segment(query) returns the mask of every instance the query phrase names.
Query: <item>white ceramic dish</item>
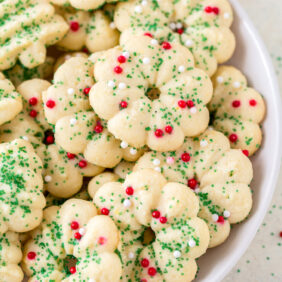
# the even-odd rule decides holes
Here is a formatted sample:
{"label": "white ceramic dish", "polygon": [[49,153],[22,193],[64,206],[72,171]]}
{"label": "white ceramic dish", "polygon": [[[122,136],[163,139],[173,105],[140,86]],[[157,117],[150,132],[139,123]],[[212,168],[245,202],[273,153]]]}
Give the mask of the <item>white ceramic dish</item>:
{"label": "white ceramic dish", "polygon": [[267,115],[263,124],[264,138],[262,147],[258,153],[252,159],[254,170],[254,177],[251,186],[254,191],[253,198],[254,203],[249,219],[233,228],[230,236],[226,242],[219,247],[208,250],[207,254],[199,260],[200,271],[196,281],[207,282],[217,282],[223,279],[242,256],[253,239],[266,213],[271,201],[276,184],[280,167],[281,153],[281,117],[280,113],[281,109],[281,103],[278,85],[272,63],[265,46],[257,32],[245,12],[236,0],[230,0],[234,10],[235,20],[232,29],[236,36],[237,42],[235,54],[229,63],[237,67],[247,75],[249,84],[255,88],[264,96],[267,106]]}

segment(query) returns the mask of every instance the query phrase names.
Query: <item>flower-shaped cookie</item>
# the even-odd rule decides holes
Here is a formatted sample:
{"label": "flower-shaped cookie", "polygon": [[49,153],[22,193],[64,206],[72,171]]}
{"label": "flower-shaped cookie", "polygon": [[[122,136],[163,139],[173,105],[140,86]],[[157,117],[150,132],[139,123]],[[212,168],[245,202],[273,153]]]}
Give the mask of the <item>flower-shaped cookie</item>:
{"label": "flower-shaped cookie", "polygon": [[91,105],[100,118],[108,120],[108,130],[116,137],[137,148],[147,145],[152,149],[160,151],[174,150],[181,146],[186,136],[195,136],[201,133],[208,127],[209,115],[206,105],[210,100],[212,95],[212,83],[205,72],[194,67],[194,60],[190,51],[178,43],[165,42],[161,45],[149,35],[145,36],[131,36],[124,45],[103,52],[95,58],[94,73],[96,83],[90,90],[90,101]]}
{"label": "flower-shaped cookie", "polygon": [[25,67],[32,68],[44,63],[46,56],[46,46],[55,44],[57,42],[65,35],[68,30],[68,26],[61,16],[57,15],[53,6],[46,0],[20,1],[5,0],[0,2],[0,12],[2,21],[0,31],[0,70],[11,68],[16,63],[17,57]]}
{"label": "flower-shaped cookie", "polygon": [[22,95],[23,99],[24,110],[19,114],[10,122],[0,127],[0,142],[6,142],[14,140],[16,138],[21,138],[30,141],[43,163],[43,167],[44,189],[50,192],[54,196],[66,198],[71,196],[78,192],[81,188],[83,183],[83,176],[94,176],[103,171],[103,168],[91,164],[86,161],[82,155],[75,155],[65,151],[60,147],[56,145],[51,129],[45,119],[43,111],[42,92],[46,90],[51,84],[47,81],[38,79],[34,79],[23,82],[18,88],[19,93]]}
{"label": "flower-shaped cookie", "polygon": [[81,57],[76,57],[68,60],[58,68],[54,76],[53,85],[43,94],[44,108],[45,114],[48,122],[55,125],[55,139],[58,145],[67,151],[73,154],[78,154],[83,153],[85,159],[91,163],[104,167],[113,167],[119,163],[122,158],[132,161],[136,160],[141,154],[143,150],[138,150],[131,148],[127,144],[116,139],[107,131],[104,121],[99,120],[97,116],[91,109],[88,96],[90,89],[94,83],[93,72],[93,63],[88,59]]}
{"label": "flower-shaped cookie", "polygon": [[18,264],[19,264],[22,258],[22,254],[21,247],[18,234],[14,232],[9,231],[0,235],[0,276],[1,281],[6,282],[21,282],[24,276],[22,271]]}
{"label": "flower-shaped cookie", "polygon": [[6,122],[11,120],[21,111],[23,106],[22,104],[22,100],[21,95],[17,92],[16,91],[12,83],[8,79],[7,80],[1,72],[0,74],[0,125],[4,124]]}
{"label": "flower-shaped cookie", "polygon": [[70,30],[62,40],[57,43],[57,45],[67,50],[73,50],[71,51],[81,50],[85,45],[90,52],[95,52],[105,50],[118,45],[119,37],[119,33],[113,24],[111,24],[110,20],[104,12],[99,10],[94,12],[79,11],[69,8],[59,9],[60,13],[65,19],[69,24]]}
{"label": "flower-shaped cookie", "polygon": [[233,15],[231,7],[227,0],[196,0],[192,1],[186,0],[175,1],[167,0],[158,1],[152,0],[134,0],[122,3],[119,3],[115,11],[114,21],[118,29],[122,32],[121,39],[121,43],[125,43],[132,34],[140,34],[149,33],[160,41],[179,42],[193,53],[196,61],[196,66],[206,71],[210,76],[216,71],[218,63],[222,63],[228,60],[232,55],[235,48],[235,39],[233,34],[229,29],[233,20]]}
{"label": "flower-shaped cookie", "polygon": [[70,199],[64,203],[61,207],[54,206],[47,208],[44,212],[44,218],[42,224],[37,230],[33,232],[32,237],[24,246],[23,255],[23,268],[26,274],[31,277],[29,281],[101,281],[110,282],[119,281],[121,274],[121,263],[119,257],[114,252],[118,244],[118,231],[115,225],[111,219],[103,215],[98,215],[95,207],[92,202],[76,199]]}
{"label": "flower-shaped cookie", "polygon": [[[119,248],[123,264],[123,276],[122,281],[174,281],[191,281],[195,276],[197,269],[195,259],[205,253],[208,246],[209,238],[208,228],[205,222],[197,217],[199,209],[199,202],[194,193],[183,184],[175,183],[167,183],[164,177],[160,173],[150,169],[130,173],[126,178],[124,183],[116,182],[110,182],[103,185],[95,194],[94,202],[99,208],[102,214],[110,216],[117,225],[120,231],[121,241]],[[153,241],[145,242],[151,239],[152,237]],[[152,234],[148,236],[148,232]]]}
{"label": "flower-shaped cookie", "polygon": [[3,233],[9,230],[17,232],[25,232],[33,229],[40,224],[42,217],[42,211],[45,205],[45,199],[42,192],[43,188],[43,182],[41,174],[42,168],[42,163],[32,147],[28,142],[20,139],[17,139],[9,143],[0,144],[0,164],[1,162],[0,175],[0,233]]}
{"label": "flower-shaped cookie", "polygon": [[247,217],[252,207],[252,197],[249,185],[252,179],[253,175],[252,165],[249,159],[243,154],[241,150],[231,149],[228,140],[222,133],[212,130],[208,130],[198,137],[192,138],[186,138],[184,144],[176,151],[162,153],[158,152],[149,152],[140,158],[134,168],[134,171],[151,168],[162,173],[167,180],[182,183],[196,192],[199,198],[201,207],[199,215],[202,218],[208,223],[211,237],[209,247],[213,247],[223,243],[228,236],[230,231],[230,224],[239,223]]}
{"label": "flower-shaped cookie", "polygon": [[230,66],[220,66],[213,78],[214,90],[214,94],[209,106],[210,111],[214,113],[213,127],[225,134],[229,139],[232,148],[241,149],[247,156],[252,155],[259,149],[262,141],[262,132],[259,124],[261,123],[265,115],[265,105],[262,96],[254,89],[247,86],[247,78],[237,69]]}

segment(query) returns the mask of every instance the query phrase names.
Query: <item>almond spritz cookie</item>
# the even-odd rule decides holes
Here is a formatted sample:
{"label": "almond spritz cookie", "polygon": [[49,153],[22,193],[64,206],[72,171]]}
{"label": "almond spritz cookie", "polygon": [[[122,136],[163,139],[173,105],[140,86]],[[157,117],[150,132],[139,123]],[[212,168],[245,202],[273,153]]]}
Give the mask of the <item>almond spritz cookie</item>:
{"label": "almond spritz cookie", "polygon": [[114,21],[118,29],[122,32],[121,39],[121,43],[125,42],[130,38],[131,34],[142,34],[147,33],[161,42],[179,42],[193,53],[196,62],[196,66],[207,72],[210,76],[216,71],[218,63],[222,63],[228,60],[233,54],[235,47],[235,39],[233,33],[229,30],[233,20],[233,14],[231,6],[227,0],[193,0],[195,1],[185,0],[176,1],[166,0],[159,1],[151,0],[131,0],[123,3],[119,3],[115,11]]}
{"label": "almond spritz cookie", "polygon": [[247,156],[251,156],[260,148],[262,140],[262,132],[260,125],[264,118],[266,109],[264,101],[262,97],[255,89],[248,87],[247,80],[245,76],[236,68],[229,66],[220,66],[213,78],[214,90],[213,97],[209,105],[209,109],[214,114],[213,127],[225,134],[229,139],[232,148],[241,149]]}
{"label": "almond spritz cookie", "polygon": [[103,168],[91,164],[86,161],[82,155],[75,155],[68,152],[59,147],[56,143],[52,129],[45,119],[43,109],[42,92],[48,89],[51,84],[47,81],[39,79],[33,79],[24,82],[18,86],[18,90],[23,98],[23,111],[19,114],[10,122],[5,124],[0,127],[0,142],[6,142],[14,140],[16,138],[21,138],[30,142],[41,159],[43,164],[43,169],[42,173],[44,181],[44,189],[55,196],[65,198],[70,197],[79,191],[83,184],[83,176],[91,177],[103,171]]}
{"label": "almond spritz cookie", "polygon": [[68,26],[60,15],[55,14],[55,8],[49,4],[47,0],[5,0],[0,2],[0,16],[2,20],[0,30],[0,70],[11,68],[16,62],[18,58],[25,67],[32,68],[44,63],[46,56],[46,46],[52,45],[59,41],[66,33],[68,29]]}
{"label": "almond spritz cookie", "polygon": [[4,282],[22,282],[24,277],[23,272],[19,266],[20,261],[21,263],[22,256],[21,245],[19,239],[19,235],[14,232],[9,231],[3,234],[0,234],[0,246],[1,244],[0,253],[0,280]]}
{"label": "almond spritz cookie", "polygon": [[99,10],[94,12],[78,11],[74,9],[68,7],[66,8],[59,9],[59,12],[64,18],[69,25],[69,31],[62,40],[56,44],[66,50],[72,51],[76,51],[80,50],[85,46],[91,53],[108,49],[118,45],[119,39],[119,33],[115,27],[111,22],[110,18],[106,15],[104,11]]}
{"label": "almond spritz cookie", "polygon": [[4,124],[6,122],[11,120],[21,111],[23,106],[22,104],[22,100],[21,95],[17,92],[16,92],[15,88],[11,82],[10,80],[6,79],[2,73],[0,73],[0,125]]}
{"label": "almond spritz cookie", "polygon": [[97,117],[91,108],[88,96],[91,88],[94,84],[93,71],[93,63],[88,59],[81,57],[76,57],[68,60],[58,68],[54,76],[53,85],[49,87],[43,95],[44,109],[46,117],[49,123],[55,125],[55,137],[56,143],[69,153],[77,155],[83,154],[86,161],[99,166],[111,168],[115,166],[124,158],[130,161],[135,161],[142,153],[142,149],[136,149],[130,146],[125,142],[118,140],[107,130],[105,122]]}
{"label": "almond spritz cookie", "polygon": [[30,281],[66,281],[70,282],[79,281],[95,281],[116,282],[120,281],[121,271],[121,265],[120,258],[114,252],[117,248],[119,241],[118,231],[114,223],[109,217],[102,215],[97,215],[97,211],[92,202],[76,199],[70,199],[61,206],[53,206],[44,210],[44,217],[42,223],[37,230],[32,233],[32,238],[24,245],[23,252],[23,261],[22,265],[25,272],[30,278]]}
{"label": "almond spritz cookie", "polygon": [[98,54],[95,59],[94,69],[95,83],[90,92],[90,101],[91,105],[100,118],[107,120],[108,130],[117,138],[137,148],[147,145],[152,149],[160,151],[174,150],[181,146],[186,136],[195,136],[201,133],[207,128],[209,120],[209,114],[206,104],[210,101],[212,94],[212,84],[207,74],[203,71],[194,67],[194,60],[190,51],[178,43],[165,42],[161,44],[149,35],[133,36],[122,45]]}
{"label": "almond spritz cookie", "polygon": [[183,184],[167,182],[161,173],[148,169],[128,174],[123,185],[119,182],[110,182],[103,185],[95,194],[94,201],[99,208],[102,214],[107,215],[112,218],[119,228],[121,241],[119,246],[119,250],[123,264],[122,281],[190,281],[194,279],[197,270],[196,259],[205,253],[209,242],[209,234],[207,224],[197,216],[199,209],[199,202],[194,193]]}
{"label": "almond spritz cookie", "polygon": [[19,139],[17,139],[12,142],[0,144],[0,161],[1,165],[0,174],[0,234],[8,231],[23,232],[30,231],[39,225],[42,219],[43,209],[45,206],[45,199],[43,193],[43,182],[41,174],[42,170],[42,163],[40,159],[35,153],[33,147],[26,141]]}
{"label": "almond spritz cookie", "polygon": [[212,130],[208,130],[198,137],[192,138],[186,138],[184,144],[176,151],[172,151],[163,153],[157,152],[149,152],[140,158],[134,168],[134,171],[151,168],[159,172],[169,181],[174,181],[184,184],[197,194],[201,206],[199,216],[205,220],[209,226],[210,236],[210,240],[209,247],[214,247],[224,242],[229,235],[230,231],[230,224],[235,224],[241,222],[248,216],[252,206],[252,194],[249,186],[253,176],[253,172],[252,165],[249,159],[245,156],[241,150],[230,149],[229,141],[222,133]]}

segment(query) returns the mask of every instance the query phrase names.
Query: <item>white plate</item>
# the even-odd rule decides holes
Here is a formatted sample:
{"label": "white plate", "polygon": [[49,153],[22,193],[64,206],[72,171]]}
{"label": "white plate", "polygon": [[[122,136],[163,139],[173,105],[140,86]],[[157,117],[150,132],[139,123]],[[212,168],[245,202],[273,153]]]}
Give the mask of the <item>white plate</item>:
{"label": "white plate", "polygon": [[235,54],[229,63],[239,68],[247,76],[249,84],[259,91],[264,96],[267,106],[267,116],[263,123],[264,138],[262,147],[256,155],[252,159],[254,170],[254,178],[250,186],[254,190],[253,199],[253,207],[248,220],[241,224],[237,225],[232,228],[230,236],[226,242],[219,247],[208,250],[207,254],[198,260],[200,269],[198,277],[195,281],[208,282],[217,282],[222,280],[235,265],[251,243],[268,209],[275,189],[280,167],[281,153],[281,117],[280,113],[281,109],[281,103],[278,85],[272,63],[265,46],[257,32],[245,12],[236,0],[230,0],[234,10],[235,20],[232,29],[236,36],[237,42]]}

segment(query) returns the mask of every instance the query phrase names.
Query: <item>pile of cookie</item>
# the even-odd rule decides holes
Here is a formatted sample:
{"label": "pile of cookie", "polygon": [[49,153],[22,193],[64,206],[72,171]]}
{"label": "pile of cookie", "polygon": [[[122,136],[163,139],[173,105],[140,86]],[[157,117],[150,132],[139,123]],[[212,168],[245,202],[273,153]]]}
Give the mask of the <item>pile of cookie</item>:
{"label": "pile of cookie", "polygon": [[1,0],[0,8],[0,168],[0,281],[11,282],[24,281],[101,281],[105,282],[122,281],[193,281],[197,272],[196,260],[210,248],[220,245],[228,238],[232,225],[247,219],[252,206],[252,191],[250,185],[253,175],[252,163],[249,158],[259,150],[262,140],[261,123],[265,114],[264,100],[257,91],[249,87],[245,76],[236,67],[221,65],[230,59],[235,49],[235,37],[230,29],[233,19],[233,12],[227,0],[130,0],[126,1],[108,0]]}

